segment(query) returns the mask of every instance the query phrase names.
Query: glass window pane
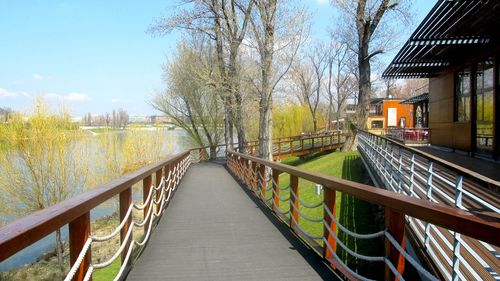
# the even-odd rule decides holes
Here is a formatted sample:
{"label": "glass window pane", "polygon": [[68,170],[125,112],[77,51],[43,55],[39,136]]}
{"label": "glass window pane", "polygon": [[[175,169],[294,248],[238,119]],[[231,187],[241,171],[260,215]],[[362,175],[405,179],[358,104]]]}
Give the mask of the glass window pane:
{"label": "glass window pane", "polygon": [[456,110],[455,108],[456,116],[456,121],[470,121],[470,69],[465,69],[457,73],[456,90],[455,96],[456,102]]}

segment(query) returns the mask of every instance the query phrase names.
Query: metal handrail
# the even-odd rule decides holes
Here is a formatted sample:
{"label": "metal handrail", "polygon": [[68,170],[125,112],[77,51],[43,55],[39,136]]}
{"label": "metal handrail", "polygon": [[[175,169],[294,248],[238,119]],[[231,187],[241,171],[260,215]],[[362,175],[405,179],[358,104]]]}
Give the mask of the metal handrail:
{"label": "metal handrail", "polygon": [[405,146],[405,145],[386,137],[372,134],[369,132],[361,129],[357,129],[357,131],[372,135],[391,143],[391,145],[395,145],[395,146],[403,148],[415,154],[423,157],[433,161],[446,168],[455,172],[462,174],[467,177],[473,179],[478,180],[484,183],[492,185],[500,188],[500,181],[497,181],[475,172],[466,168],[445,160],[428,153],[422,151],[411,147]]}
{"label": "metal handrail", "polygon": [[[440,204],[451,205],[463,210],[476,213],[480,210],[478,206],[488,212],[492,212],[493,216],[480,214],[495,222],[499,222],[500,209],[486,200],[488,198],[492,199],[487,190],[481,190],[477,184],[484,184],[483,180],[476,181],[475,173],[463,168],[451,170],[446,161],[439,159],[435,162],[436,157],[428,158],[428,154],[402,145],[383,137],[359,130],[358,135],[358,148],[366,163],[382,182],[380,184],[394,192]],[[460,250],[462,246],[479,264],[484,265],[487,272],[494,272],[493,268],[473,249],[469,246],[468,242],[463,240],[458,232],[443,231],[433,226],[431,222],[424,223],[414,218],[408,218],[408,223],[438,268],[447,279],[464,278],[459,266],[460,262],[472,276],[479,276],[475,269],[461,255]],[[482,253],[491,252],[493,248],[486,243],[479,242],[485,250],[477,250]],[[487,194],[481,198],[472,192],[472,190]],[[448,241],[447,235],[451,235],[452,246]],[[447,245],[449,249],[443,249],[441,244]],[[488,184],[495,183],[491,179]],[[431,229],[437,235],[433,236]],[[469,210],[471,205],[473,209]]]}

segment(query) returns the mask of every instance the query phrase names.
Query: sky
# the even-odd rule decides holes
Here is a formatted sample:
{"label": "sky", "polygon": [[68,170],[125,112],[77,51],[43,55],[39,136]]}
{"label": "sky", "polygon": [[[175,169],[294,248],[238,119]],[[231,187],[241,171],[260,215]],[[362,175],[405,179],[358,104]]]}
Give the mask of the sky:
{"label": "sky", "polygon": [[[180,32],[174,32],[164,37],[154,37],[146,32],[157,18],[170,15],[174,9],[175,0],[150,0],[144,1],[116,0],[0,0],[0,107],[8,107],[24,113],[29,111],[32,107],[34,96],[43,95],[47,101],[57,107],[63,106],[69,109],[73,116],[80,117],[86,113],[101,114],[120,108],[126,109],[131,116],[140,116],[158,114],[149,103],[155,94],[166,87],[162,79],[162,66],[175,52],[176,42],[180,37]],[[328,36],[327,27],[332,25],[335,12],[327,0],[303,0],[304,4],[311,13],[313,36],[318,39],[324,39]],[[415,24],[419,23],[431,9],[437,0],[413,0],[416,15]],[[408,30],[407,38],[413,30]]]}

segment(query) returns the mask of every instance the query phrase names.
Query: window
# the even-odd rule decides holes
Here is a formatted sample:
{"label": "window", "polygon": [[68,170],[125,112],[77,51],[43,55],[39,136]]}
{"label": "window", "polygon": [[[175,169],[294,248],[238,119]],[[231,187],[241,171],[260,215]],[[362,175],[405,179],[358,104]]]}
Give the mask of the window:
{"label": "window", "polygon": [[383,121],[381,120],[375,120],[371,122],[371,129],[379,129],[383,128],[384,124],[383,126]]}
{"label": "window", "polygon": [[455,96],[455,121],[463,122],[470,121],[470,97],[471,93],[470,84],[470,69],[465,69],[457,73],[456,79]]}
{"label": "window", "polygon": [[493,153],[494,131],[494,74],[494,68],[493,59],[488,59],[477,64],[477,70],[475,75],[476,83],[476,151],[481,153],[482,152],[489,154]]}

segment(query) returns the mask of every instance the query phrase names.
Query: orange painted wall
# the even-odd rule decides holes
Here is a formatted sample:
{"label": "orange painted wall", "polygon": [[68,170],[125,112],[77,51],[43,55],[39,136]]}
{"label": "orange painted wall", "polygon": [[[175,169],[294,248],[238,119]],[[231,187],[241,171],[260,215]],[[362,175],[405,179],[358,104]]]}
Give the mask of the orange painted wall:
{"label": "orange painted wall", "polygon": [[388,128],[388,108],[396,108],[397,110],[397,126],[399,127],[401,117],[405,117],[406,119],[406,128],[413,128],[414,126],[413,109],[413,105],[405,104],[401,104],[399,103],[403,100],[384,100],[383,103],[382,108],[383,106],[384,126],[386,128]]}

